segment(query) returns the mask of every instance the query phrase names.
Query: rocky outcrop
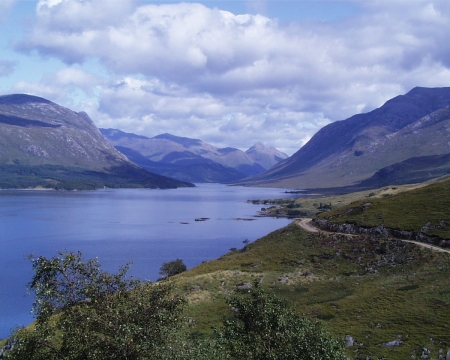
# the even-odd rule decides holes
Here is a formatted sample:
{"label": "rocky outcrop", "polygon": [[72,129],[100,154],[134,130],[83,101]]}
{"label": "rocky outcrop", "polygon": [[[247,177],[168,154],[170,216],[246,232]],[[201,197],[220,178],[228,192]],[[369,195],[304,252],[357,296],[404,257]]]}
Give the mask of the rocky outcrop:
{"label": "rocky outcrop", "polygon": [[327,220],[321,219],[314,219],[313,224],[321,230],[341,233],[359,235],[359,234],[376,236],[385,238],[390,237],[401,239],[418,241],[428,243],[442,247],[450,247],[450,241],[436,236],[431,236],[427,235],[423,232],[419,232],[386,228],[382,225],[375,227],[364,227],[350,223],[333,223]]}

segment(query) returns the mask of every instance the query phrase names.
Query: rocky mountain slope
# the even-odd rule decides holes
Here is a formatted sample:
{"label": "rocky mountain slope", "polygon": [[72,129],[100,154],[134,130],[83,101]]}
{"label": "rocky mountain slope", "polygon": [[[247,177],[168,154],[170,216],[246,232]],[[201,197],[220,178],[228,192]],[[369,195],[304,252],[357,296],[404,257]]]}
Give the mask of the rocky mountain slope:
{"label": "rocky mountain slope", "polygon": [[163,188],[190,185],[149,173],[133,164],[107,141],[86,113],[82,112],[78,113],[39,97],[20,94],[0,96],[0,187],[7,188],[35,187],[39,186],[55,188],[94,188],[106,186],[111,187],[140,187]]}
{"label": "rocky mountain slope", "polygon": [[277,149],[268,147],[264,145],[260,142],[258,142],[246,151],[245,154],[252,160],[256,163],[260,165],[265,169],[268,170],[279,162],[287,158],[288,156]]}
{"label": "rocky mountain slope", "polygon": [[269,148],[260,143],[256,144],[246,152],[233,148],[217,148],[200,140],[166,134],[162,134],[151,138],[130,133],[126,133],[116,129],[99,129],[114,146],[131,160],[140,166],[153,172],[186,181],[197,182],[219,182],[223,183],[232,182],[250,176],[262,173],[281,160],[287,158],[287,155],[275,149]]}
{"label": "rocky mountain slope", "polygon": [[[391,166],[398,168],[397,164],[412,158],[431,156],[442,156],[450,152],[450,88],[415,88],[405,95],[398,96],[386,102],[383,106],[368,113],[356,115],[346,120],[335,122],[326,126],[316,133],[310,141],[291,157],[281,162],[265,173],[252,178],[247,184],[301,188],[322,188],[352,186],[357,185],[375,175],[380,169]],[[431,171],[429,164],[413,161],[416,167],[415,171]],[[400,183],[411,181],[415,176],[398,173]],[[450,167],[442,163],[442,158],[440,158],[439,167]],[[370,186],[378,186],[373,178]],[[437,176],[446,173],[441,171]]]}

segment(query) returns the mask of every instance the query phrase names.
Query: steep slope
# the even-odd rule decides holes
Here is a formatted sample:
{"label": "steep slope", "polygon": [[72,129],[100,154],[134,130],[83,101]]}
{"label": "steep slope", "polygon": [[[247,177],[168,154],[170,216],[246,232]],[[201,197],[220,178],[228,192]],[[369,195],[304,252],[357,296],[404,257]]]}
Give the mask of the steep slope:
{"label": "steep slope", "polygon": [[99,131],[87,114],[83,112],[77,113],[40,97],[19,94],[0,96],[0,180],[2,188],[33,187],[38,186],[64,188],[93,188],[106,186],[113,187],[175,187],[188,185],[174,180],[151,174],[133,164],[110,144]]}
{"label": "steep slope", "polygon": [[249,153],[233,148],[217,148],[200,140],[166,134],[162,134],[151,138],[130,133],[126,133],[116,129],[100,129],[103,135],[120,151],[136,164],[154,172],[186,181],[205,182],[218,182],[225,183],[237,181],[246,177],[259,174],[270,168],[273,164],[288,156],[275,149],[268,148],[260,144],[249,149]]}
{"label": "steep slope", "polygon": [[450,132],[449,113],[446,107],[450,105],[450,88],[415,88],[408,93],[390,100],[381,107],[366,114],[356,115],[346,120],[335,122],[326,126],[316,133],[310,141],[291,157],[281,162],[265,173],[252,179],[246,183],[265,185],[304,188],[332,187],[353,185],[366,179],[382,168],[408,159],[412,157],[438,155],[450,152],[449,141]]}
{"label": "steep slope", "polygon": [[288,158],[288,155],[274,148],[268,147],[264,145],[260,142],[258,142],[250,148],[245,152],[248,157],[256,163],[263,167],[265,169],[269,169],[284,159]]}

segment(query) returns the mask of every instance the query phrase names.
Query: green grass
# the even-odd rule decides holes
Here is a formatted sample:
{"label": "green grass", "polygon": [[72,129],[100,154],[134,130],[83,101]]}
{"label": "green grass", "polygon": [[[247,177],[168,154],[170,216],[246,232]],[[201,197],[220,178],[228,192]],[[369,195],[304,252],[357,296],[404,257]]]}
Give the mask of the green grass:
{"label": "green grass", "polygon": [[[384,198],[411,190],[423,187],[439,180],[433,180],[426,183],[406,185],[391,186],[350,193],[330,195],[312,194],[294,199],[290,198],[271,199],[257,200],[253,199],[247,201],[260,205],[266,209],[266,215],[271,216],[288,216],[288,211],[297,211],[303,213],[289,217],[313,217],[321,213],[329,211],[328,205],[331,204],[331,210],[340,208],[358,200],[365,199],[369,200]],[[298,196],[302,196],[301,192]]]}
{"label": "green grass", "polygon": [[[450,180],[447,180],[417,189],[400,193],[395,195],[379,198],[366,198],[352,203],[317,217],[327,219],[334,223],[352,223],[364,227],[375,227],[382,224],[387,228],[420,232],[427,223],[431,224],[426,234],[436,236],[450,240]],[[445,227],[440,226],[442,220],[446,223]]]}
{"label": "green grass", "polygon": [[[291,224],[247,246],[247,251],[229,253],[216,260],[202,264],[173,278],[178,287],[188,293],[189,305],[185,314],[194,324],[192,330],[195,336],[202,337],[211,335],[211,327],[219,324],[222,317],[230,311],[225,303],[226,298],[236,290],[236,285],[263,278],[261,286],[290,301],[299,313],[311,318],[322,320],[327,328],[340,339],[350,334],[358,344],[348,349],[348,355],[352,358],[378,357],[406,359],[426,345],[436,355],[440,348],[446,351],[450,344],[450,285],[447,280],[450,267],[450,255],[430,251],[402,241],[377,239],[369,237],[332,234],[315,234],[307,233],[296,225]],[[393,349],[379,345],[397,339],[401,334],[402,345]],[[200,286],[198,290],[189,290],[196,285]]]}

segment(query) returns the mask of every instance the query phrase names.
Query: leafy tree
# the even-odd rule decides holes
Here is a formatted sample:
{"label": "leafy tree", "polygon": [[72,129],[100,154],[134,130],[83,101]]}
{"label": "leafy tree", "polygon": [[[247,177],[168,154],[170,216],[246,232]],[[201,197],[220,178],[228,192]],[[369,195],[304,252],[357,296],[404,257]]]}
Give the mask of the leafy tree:
{"label": "leafy tree", "polygon": [[171,285],[167,282],[156,285],[126,278],[128,266],[121,268],[118,274],[114,275],[101,271],[97,260],[83,261],[81,253],[71,253],[62,253],[51,259],[43,257],[31,258],[35,274],[29,285],[36,295],[33,310],[36,315],[36,321],[33,329],[21,329],[13,335],[15,346],[13,350],[7,353],[8,358],[19,360],[104,359],[129,359],[164,358],[180,346],[182,339],[177,331],[180,327],[180,315],[185,300],[175,294]]}
{"label": "leafy tree", "polygon": [[117,274],[110,274],[101,270],[97,260],[83,261],[81,253],[61,253],[51,259],[30,256],[35,273],[29,285],[36,295],[33,309],[37,320],[31,327],[16,331],[10,340],[14,347],[2,355],[8,359],[23,360],[107,360],[114,359],[135,360],[158,359],[188,360],[255,359],[344,359],[342,345],[327,334],[319,324],[300,317],[282,301],[260,289],[257,282],[249,292],[235,296],[227,302],[236,310],[233,317],[224,320],[222,328],[216,330],[217,338],[196,341],[190,337],[187,328],[183,326],[182,311],[185,300],[177,294],[171,284],[166,281],[154,284],[126,278],[128,266],[122,267]]}
{"label": "leafy tree", "polygon": [[161,267],[160,266],[160,270],[159,274],[160,274],[162,278],[167,278],[178,274],[183,272],[187,270],[186,266],[182,260],[177,258],[178,259],[169,262],[163,263]]}
{"label": "leafy tree", "polygon": [[302,359],[306,360],[321,359],[346,359],[343,350],[343,344],[330,336],[318,322],[312,322],[299,316],[283,301],[270,294],[266,294],[255,281],[254,287],[243,295],[238,295],[231,298],[228,303],[234,310],[234,316],[223,321],[223,327],[215,330],[218,337],[218,342],[225,352],[233,359],[258,359],[262,360],[277,359]]}

